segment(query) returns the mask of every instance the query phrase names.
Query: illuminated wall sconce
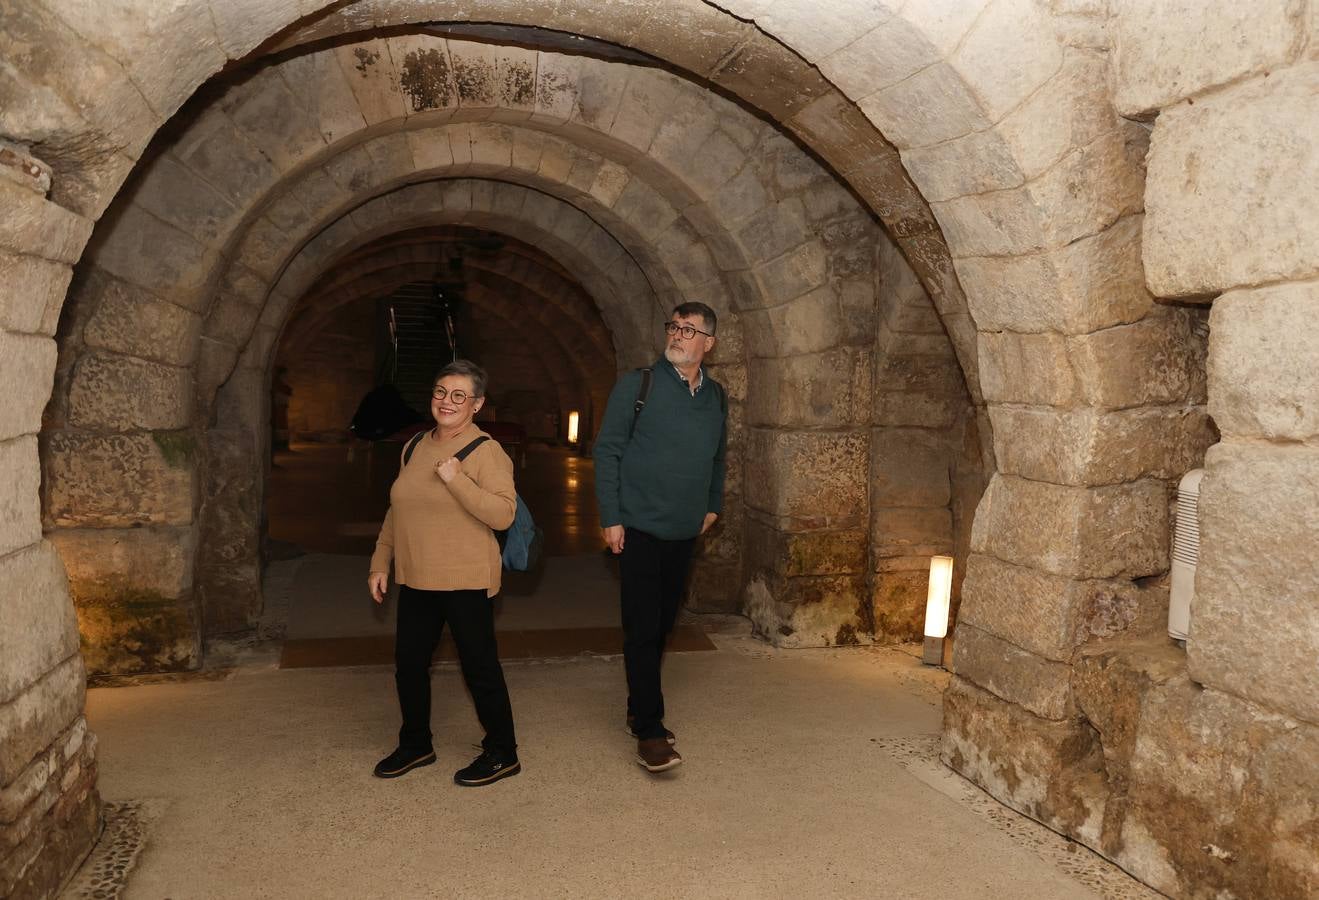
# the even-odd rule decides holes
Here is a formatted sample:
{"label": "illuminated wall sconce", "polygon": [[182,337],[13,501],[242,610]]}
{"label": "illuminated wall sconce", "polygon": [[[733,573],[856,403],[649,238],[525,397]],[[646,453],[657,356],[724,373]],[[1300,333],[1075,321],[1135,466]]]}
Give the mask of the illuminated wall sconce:
{"label": "illuminated wall sconce", "polygon": [[944,639],[947,633],[954,558],[946,556],[933,556],[931,559],[924,629],[923,664],[938,666],[942,664]]}
{"label": "illuminated wall sconce", "polygon": [[579,427],[580,415],[578,411],[573,411],[569,413],[568,422],[568,442],[574,445],[578,443],[579,435]]}

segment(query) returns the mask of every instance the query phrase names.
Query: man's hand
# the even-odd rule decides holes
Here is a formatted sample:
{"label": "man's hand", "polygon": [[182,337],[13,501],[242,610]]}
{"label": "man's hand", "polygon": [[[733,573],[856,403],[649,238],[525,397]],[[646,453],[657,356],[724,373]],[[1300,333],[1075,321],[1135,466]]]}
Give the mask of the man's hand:
{"label": "man's hand", "polygon": [[700,534],[705,534],[713,525],[718,518],[718,513],[710,512],[705,515],[701,529]]}
{"label": "man's hand", "polygon": [[373,600],[378,604],[382,604],[388,587],[388,574],[381,572],[371,572],[368,577],[368,588]]}
{"label": "man's hand", "polygon": [[461,462],[455,457],[451,457],[441,462],[436,464],[436,470],[438,475],[444,483],[449,484],[461,471]]}
{"label": "man's hand", "polygon": [[620,524],[604,527],[602,531],[605,541],[611,551],[615,554],[621,554],[624,548],[625,530],[624,526]]}

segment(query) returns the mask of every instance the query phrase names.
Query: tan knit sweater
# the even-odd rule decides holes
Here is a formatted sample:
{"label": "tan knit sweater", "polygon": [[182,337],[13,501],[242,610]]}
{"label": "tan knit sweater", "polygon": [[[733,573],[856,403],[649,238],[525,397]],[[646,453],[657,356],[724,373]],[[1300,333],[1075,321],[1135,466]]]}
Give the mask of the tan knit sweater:
{"label": "tan knit sweater", "polygon": [[390,491],[391,502],[372,557],[370,572],[387,572],[392,558],[397,582],[421,590],[485,589],[488,596],[494,596],[500,589],[501,564],[498,543],[491,529],[507,529],[514,519],[516,501],[512,461],[493,438],[483,443],[462,462],[460,474],[446,485],[436,471],[437,463],[449,458],[484,432],[471,423],[461,433],[440,443],[432,432],[418,442],[410,461],[402,468]]}

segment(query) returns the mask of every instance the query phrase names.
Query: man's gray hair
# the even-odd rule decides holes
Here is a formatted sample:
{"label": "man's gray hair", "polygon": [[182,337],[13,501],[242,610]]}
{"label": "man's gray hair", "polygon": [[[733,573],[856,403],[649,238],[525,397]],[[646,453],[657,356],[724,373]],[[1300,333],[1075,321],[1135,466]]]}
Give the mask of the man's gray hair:
{"label": "man's gray hair", "polygon": [[487,374],[483,368],[468,360],[458,359],[444,366],[435,377],[436,386],[442,378],[452,375],[465,376],[471,380],[473,387],[473,396],[478,397],[485,397],[488,380]]}
{"label": "man's gray hair", "polygon": [[705,303],[698,301],[688,301],[676,306],[673,310],[674,315],[685,317],[700,315],[712,336],[717,330],[717,318],[713,309]]}

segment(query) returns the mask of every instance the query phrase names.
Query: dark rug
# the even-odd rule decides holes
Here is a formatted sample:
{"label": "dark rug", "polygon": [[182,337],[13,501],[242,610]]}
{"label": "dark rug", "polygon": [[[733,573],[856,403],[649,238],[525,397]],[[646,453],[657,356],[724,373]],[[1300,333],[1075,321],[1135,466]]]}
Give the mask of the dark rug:
{"label": "dark rug", "polygon": [[[605,655],[622,653],[623,629],[615,627],[498,631],[497,635],[500,659],[536,659],[570,657],[584,654]],[[393,664],[393,635],[376,635],[367,637],[295,639],[285,641],[279,668],[336,667]],[[717,649],[700,627],[693,625],[677,625],[670,636],[665,649],[678,652],[709,651]],[[446,632],[435,654],[435,660],[457,660],[456,648]]]}

